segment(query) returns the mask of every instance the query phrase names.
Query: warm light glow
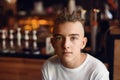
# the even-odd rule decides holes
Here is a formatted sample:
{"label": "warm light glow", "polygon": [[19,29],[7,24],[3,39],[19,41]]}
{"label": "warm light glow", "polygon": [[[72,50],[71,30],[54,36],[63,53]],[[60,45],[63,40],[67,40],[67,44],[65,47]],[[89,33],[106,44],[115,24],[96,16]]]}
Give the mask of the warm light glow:
{"label": "warm light glow", "polygon": [[33,28],[29,25],[25,25],[24,27],[24,31],[25,30],[31,31],[32,29]]}
{"label": "warm light glow", "polygon": [[38,20],[36,19],[32,19],[31,21],[32,29],[35,30],[39,28]]}
{"label": "warm light glow", "polygon": [[16,3],[16,0],[5,0],[9,3],[12,4]]}
{"label": "warm light glow", "polygon": [[25,20],[25,24],[29,24],[30,25],[31,24],[31,20],[33,19],[29,18]]}
{"label": "warm light glow", "polygon": [[48,22],[50,26],[54,25],[54,24],[53,20],[49,20]]}
{"label": "warm light glow", "polygon": [[48,25],[48,21],[44,19],[40,19],[42,20],[39,20],[39,24],[42,25]]}
{"label": "warm light glow", "polygon": [[37,24],[37,20],[36,19],[32,19],[31,22],[31,24]]}
{"label": "warm light glow", "polygon": [[19,25],[24,25],[25,20],[20,19],[18,22]]}

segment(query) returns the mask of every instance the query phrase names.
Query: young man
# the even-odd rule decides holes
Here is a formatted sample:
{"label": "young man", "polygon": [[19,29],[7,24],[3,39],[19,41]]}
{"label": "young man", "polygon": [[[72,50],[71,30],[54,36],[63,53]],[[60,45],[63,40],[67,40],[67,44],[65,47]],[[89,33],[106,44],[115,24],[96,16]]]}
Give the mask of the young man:
{"label": "young man", "polygon": [[81,51],[85,46],[88,38],[84,37],[84,29],[79,16],[78,16],[73,13],[74,14],[69,14],[63,13],[57,17],[55,21],[55,25],[53,29],[53,36],[51,40],[53,46],[55,50],[56,55],[47,60],[46,62],[43,66],[41,71],[42,73],[42,80],[109,80],[109,73],[108,71],[102,62],[97,59],[86,53],[81,52]]}

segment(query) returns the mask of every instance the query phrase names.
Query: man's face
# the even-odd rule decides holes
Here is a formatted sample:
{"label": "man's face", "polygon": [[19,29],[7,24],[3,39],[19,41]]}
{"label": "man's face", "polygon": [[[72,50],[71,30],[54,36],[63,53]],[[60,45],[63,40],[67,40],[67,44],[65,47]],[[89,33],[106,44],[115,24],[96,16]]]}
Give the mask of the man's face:
{"label": "man's face", "polygon": [[62,61],[67,62],[74,60],[80,57],[80,50],[83,49],[86,43],[86,38],[84,38],[83,30],[82,25],[80,22],[65,22],[65,23],[58,25],[57,29],[56,27],[53,34],[52,43],[53,46],[55,50],[55,53],[60,57]]}

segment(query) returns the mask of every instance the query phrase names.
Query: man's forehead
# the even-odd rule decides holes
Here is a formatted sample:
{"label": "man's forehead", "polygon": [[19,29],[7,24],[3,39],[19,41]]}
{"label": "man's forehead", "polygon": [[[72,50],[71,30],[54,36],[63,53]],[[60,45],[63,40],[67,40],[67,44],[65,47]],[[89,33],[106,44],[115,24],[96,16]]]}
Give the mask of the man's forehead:
{"label": "man's forehead", "polygon": [[67,22],[62,24],[61,24],[56,27],[54,27],[53,32],[55,34],[60,34],[58,33],[63,34],[69,35],[74,34],[78,34],[76,35],[80,34],[78,35],[84,35],[84,30],[82,24],[79,22]]}

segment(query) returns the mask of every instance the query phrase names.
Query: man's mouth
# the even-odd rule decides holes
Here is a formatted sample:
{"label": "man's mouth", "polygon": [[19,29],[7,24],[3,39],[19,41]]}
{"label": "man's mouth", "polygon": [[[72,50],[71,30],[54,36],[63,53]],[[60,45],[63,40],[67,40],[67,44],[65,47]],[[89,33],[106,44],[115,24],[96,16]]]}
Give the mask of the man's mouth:
{"label": "man's mouth", "polygon": [[68,55],[72,53],[73,52],[63,52],[64,55]]}

